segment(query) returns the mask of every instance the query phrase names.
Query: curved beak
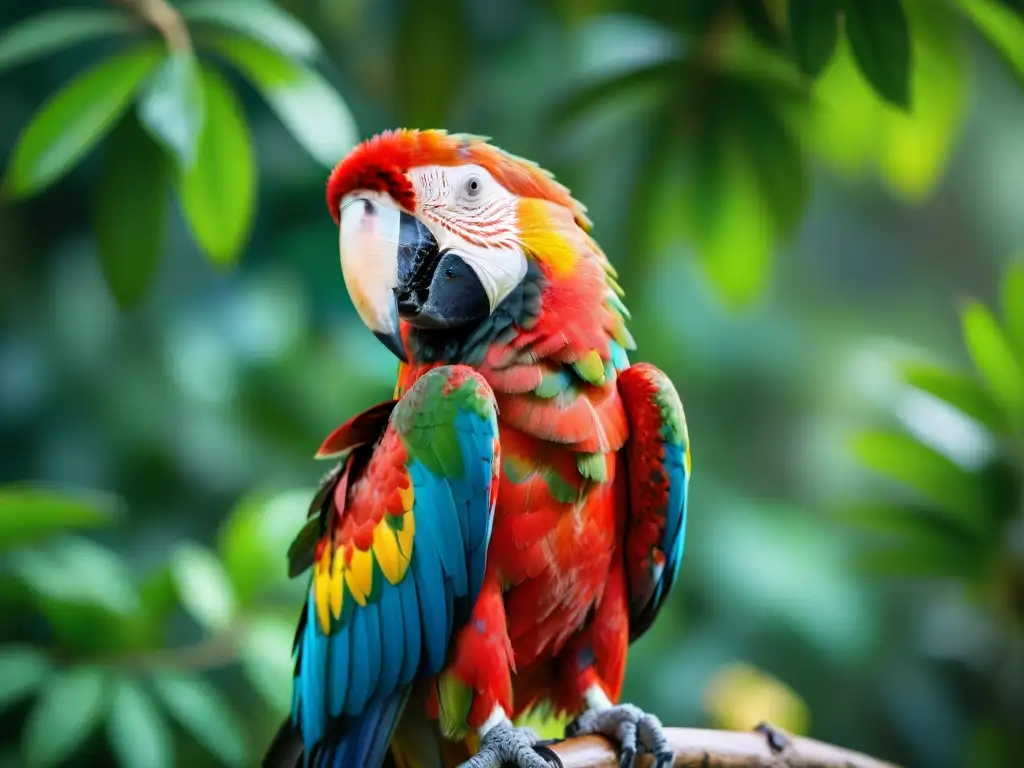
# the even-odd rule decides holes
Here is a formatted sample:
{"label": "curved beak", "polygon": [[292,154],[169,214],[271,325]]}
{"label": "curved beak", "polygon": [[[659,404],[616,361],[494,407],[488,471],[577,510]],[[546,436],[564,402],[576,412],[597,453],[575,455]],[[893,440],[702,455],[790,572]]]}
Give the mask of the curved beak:
{"label": "curved beak", "polygon": [[358,197],[345,200],[341,209],[339,233],[340,261],[346,287],[357,312],[364,323],[390,351],[403,362],[409,362],[400,332],[397,291],[411,280],[417,265],[436,260],[437,244],[432,235],[419,220],[384,199]]}
{"label": "curved beak", "polygon": [[440,252],[437,240],[420,220],[391,203],[390,198],[365,196],[346,199],[341,208],[339,239],[341,267],[348,292],[362,321],[392,353],[404,362],[409,362],[399,326],[400,318],[415,327],[434,330],[456,328],[487,318],[491,309],[488,295],[474,267],[450,248]]}

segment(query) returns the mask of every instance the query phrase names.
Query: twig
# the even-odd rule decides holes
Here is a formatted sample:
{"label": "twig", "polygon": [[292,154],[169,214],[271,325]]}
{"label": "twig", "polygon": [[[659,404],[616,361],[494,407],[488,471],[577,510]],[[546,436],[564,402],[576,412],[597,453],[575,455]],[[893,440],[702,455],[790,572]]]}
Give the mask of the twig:
{"label": "twig", "polygon": [[163,37],[171,51],[182,52],[189,52],[193,49],[188,27],[178,10],[165,0],[110,0],[113,2],[128,7],[144,22],[152,27]]}
{"label": "twig", "polygon": [[[862,754],[807,738],[791,736],[769,726],[759,726],[760,731],[742,732],[690,728],[670,728],[665,731],[676,756],[674,768],[896,768],[893,765]],[[567,740],[549,747],[562,761],[564,768],[619,768],[619,758],[613,744],[601,737],[587,736]],[[637,757],[637,768],[650,768],[653,764],[648,757]]]}
{"label": "twig", "polygon": [[238,621],[217,634],[189,645],[175,647],[102,654],[84,657],[70,653],[61,648],[51,649],[49,654],[58,664],[88,665],[109,668],[140,670],[189,670],[196,671],[214,669],[234,664],[238,657],[238,643],[245,629],[244,622]]}
{"label": "twig", "polygon": [[237,662],[238,640],[241,633],[240,625],[228,629],[219,634],[190,645],[171,648],[148,650],[109,656],[99,659],[96,663],[126,668],[145,669],[205,670],[226,666]]}

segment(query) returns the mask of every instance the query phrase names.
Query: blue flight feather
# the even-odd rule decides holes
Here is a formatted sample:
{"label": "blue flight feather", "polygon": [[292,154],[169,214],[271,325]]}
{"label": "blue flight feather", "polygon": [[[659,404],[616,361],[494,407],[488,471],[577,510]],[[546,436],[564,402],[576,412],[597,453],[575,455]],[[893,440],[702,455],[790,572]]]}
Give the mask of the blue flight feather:
{"label": "blue flight feather", "polygon": [[398,593],[400,598],[403,616],[404,636],[404,651],[399,681],[401,685],[407,685],[411,683],[419,666],[420,660],[422,639],[421,634],[421,623],[417,593],[416,580],[407,576],[399,585]]}
{"label": "blue flight feather", "polygon": [[377,682],[379,663],[379,637],[371,637],[368,628],[368,617],[376,611],[376,604],[370,604],[355,612],[349,624],[351,635],[351,662],[349,682],[345,711],[349,714],[355,714],[362,711]]}
{"label": "blue flight feather", "polygon": [[335,633],[330,639],[330,647],[329,662],[327,671],[328,679],[327,683],[328,691],[328,711],[333,716],[338,716],[344,713],[349,685],[349,671],[351,667],[352,659],[350,649],[351,622],[348,622]]}
{"label": "blue flight feather", "polygon": [[379,603],[377,633],[380,645],[381,661],[378,690],[394,690],[397,686],[403,659],[404,643],[400,642],[404,632],[401,600],[398,589],[388,587],[383,589]]}
{"label": "blue flight feather", "polygon": [[[322,630],[316,608],[316,590],[311,582],[303,620],[305,624],[296,641],[296,675],[293,686],[292,718],[306,746],[305,768],[379,767],[385,756],[394,729],[416,677],[437,674],[445,663],[453,633],[456,605],[461,613],[478,595],[486,566],[486,553],[493,522],[490,506],[491,472],[497,427],[494,411],[481,418],[478,403],[471,408],[459,400],[452,423],[465,471],[458,479],[433,474],[411,451],[404,463],[413,486],[413,517],[416,525],[410,565],[398,584],[391,585],[376,564],[374,572],[374,589],[365,606],[357,605],[350,591],[345,597],[345,620],[332,622],[328,636]],[[395,407],[388,426],[406,440],[406,429],[420,430],[417,439],[429,444],[432,418],[420,418],[409,410],[424,399],[406,396]],[[435,387],[437,376],[447,385],[454,369],[444,366],[424,375],[414,387]],[[322,514],[345,517],[331,502]],[[338,550],[340,543],[328,538],[327,543]]]}

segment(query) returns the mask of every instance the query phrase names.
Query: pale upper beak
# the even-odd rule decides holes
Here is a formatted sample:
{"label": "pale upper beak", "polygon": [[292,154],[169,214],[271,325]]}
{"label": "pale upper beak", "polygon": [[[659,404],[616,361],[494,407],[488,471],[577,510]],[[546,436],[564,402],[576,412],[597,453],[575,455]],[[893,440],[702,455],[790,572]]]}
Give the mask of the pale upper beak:
{"label": "pale upper beak", "polygon": [[452,250],[439,251],[437,240],[419,219],[399,208],[387,196],[366,193],[344,199],[341,207],[339,232],[340,262],[347,290],[362,321],[402,362],[409,362],[399,327],[400,318],[419,328],[436,329],[454,328],[488,317],[490,307],[485,290],[473,268]]}
{"label": "pale upper beak", "polygon": [[345,284],[354,306],[361,319],[386,347],[404,362],[408,361],[400,333],[397,302],[395,290],[405,276],[400,274],[400,262],[409,262],[399,258],[399,252],[419,245],[436,250],[436,243],[420,222],[382,196],[377,198],[365,197],[352,197],[345,200],[341,208],[339,232],[340,261]]}

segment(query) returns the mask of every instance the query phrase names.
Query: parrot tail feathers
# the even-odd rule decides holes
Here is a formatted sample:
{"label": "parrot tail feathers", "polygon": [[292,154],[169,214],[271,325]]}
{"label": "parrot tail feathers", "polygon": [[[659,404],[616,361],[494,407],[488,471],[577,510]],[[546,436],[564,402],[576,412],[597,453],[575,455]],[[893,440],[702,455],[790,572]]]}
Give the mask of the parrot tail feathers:
{"label": "parrot tail feathers", "polygon": [[337,735],[330,733],[333,729],[329,726],[323,743],[314,750],[309,764],[315,768],[349,768],[355,766],[364,766],[368,768],[377,768],[383,765],[389,748],[391,737],[408,697],[408,689],[396,691],[378,699],[371,700],[359,715],[345,717],[337,721]]}
{"label": "parrot tail feathers", "polygon": [[261,764],[261,768],[348,768],[355,766],[377,768],[384,765],[392,734],[408,696],[408,690],[399,690],[379,699],[368,702],[364,711],[357,716],[345,716],[328,725],[324,741],[313,749],[312,753],[307,759],[301,734],[290,719],[286,720],[279,729]]}
{"label": "parrot tail feathers", "polygon": [[299,768],[303,765],[304,749],[300,733],[289,718],[282,723],[270,745],[261,763],[261,768]]}

